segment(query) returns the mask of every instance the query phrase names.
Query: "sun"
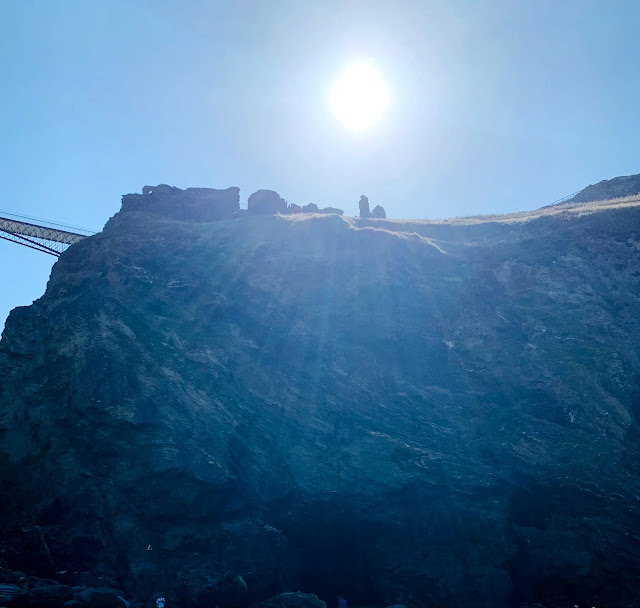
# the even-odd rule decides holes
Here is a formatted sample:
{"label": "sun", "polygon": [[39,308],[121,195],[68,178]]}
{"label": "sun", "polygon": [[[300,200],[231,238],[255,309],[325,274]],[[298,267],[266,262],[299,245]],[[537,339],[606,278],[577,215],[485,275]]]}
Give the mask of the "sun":
{"label": "sun", "polygon": [[331,89],[330,100],[331,108],[336,116],[345,126],[354,130],[360,130],[372,126],[381,118],[388,104],[389,96],[387,87],[381,75],[373,66],[364,63],[350,66],[340,77]]}

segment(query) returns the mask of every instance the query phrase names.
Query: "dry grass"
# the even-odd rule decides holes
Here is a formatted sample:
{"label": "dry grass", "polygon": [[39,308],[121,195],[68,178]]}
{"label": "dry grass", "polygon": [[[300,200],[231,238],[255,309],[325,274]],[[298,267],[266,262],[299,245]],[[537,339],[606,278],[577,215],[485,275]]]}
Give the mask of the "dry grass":
{"label": "dry grass", "polygon": [[577,217],[608,210],[635,207],[640,207],[640,194],[625,197],[584,203],[573,203],[569,202],[533,210],[506,214],[479,215],[441,220],[387,220],[392,222],[396,221],[401,222],[413,221],[417,223],[451,225],[470,225],[490,222],[507,223],[515,223],[524,222],[543,217],[560,216],[570,216]]}
{"label": "dry grass", "polygon": [[[625,197],[584,203],[573,203],[569,202],[540,208],[535,210],[504,214],[498,214],[478,215],[445,219],[406,219],[364,220],[375,225],[376,221],[392,223],[431,225],[454,225],[463,226],[494,222],[509,224],[525,222],[535,219],[554,216],[577,217],[614,209],[621,209],[635,207],[640,207],[640,194]],[[302,221],[314,217],[328,217],[324,214],[295,214],[281,216],[292,221]],[[358,228],[358,218],[353,218],[342,216],[337,216],[354,228]]]}

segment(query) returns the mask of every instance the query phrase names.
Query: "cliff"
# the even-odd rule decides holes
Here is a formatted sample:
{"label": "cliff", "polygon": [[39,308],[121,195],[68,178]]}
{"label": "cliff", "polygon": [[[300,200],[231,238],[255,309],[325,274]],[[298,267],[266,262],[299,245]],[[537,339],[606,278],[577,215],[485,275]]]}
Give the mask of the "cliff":
{"label": "cliff", "polygon": [[616,177],[608,180],[603,180],[595,184],[590,185],[582,190],[572,197],[571,202],[578,203],[611,199],[638,195],[640,192],[640,174]]}
{"label": "cliff", "polygon": [[[315,592],[331,605],[339,592],[355,604],[407,603],[414,606],[514,606],[533,601],[553,605],[640,606],[636,591],[640,567],[640,449],[640,200],[501,218],[429,223],[342,218],[336,215],[231,216],[235,190],[221,196],[156,188],[124,199],[123,208],[100,233],[69,248],[54,266],[45,295],[32,305],[12,311],[0,343],[0,561],[6,576],[17,571],[71,586],[97,576],[145,602],[161,591],[174,606],[252,605],[283,591]],[[187,211],[175,211],[174,196]]]}

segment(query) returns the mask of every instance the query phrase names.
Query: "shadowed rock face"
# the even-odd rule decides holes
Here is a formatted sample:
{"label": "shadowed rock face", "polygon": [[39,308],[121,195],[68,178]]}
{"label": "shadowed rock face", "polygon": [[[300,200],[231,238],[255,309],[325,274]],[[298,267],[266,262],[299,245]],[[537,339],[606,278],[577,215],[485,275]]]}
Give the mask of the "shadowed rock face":
{"label": "shadowed rock face", "polygon": [[44,297],[10,314],[0,345],[0,565],[46,578],[60,571],[86,571],[112,580],[144,601],[159,591],[185,606],[233,605],[238,602],[237,577],[241,575],[251,604],[292,589],[315,594],[332,605],[338,593],[360,604],[403,603],[418,606],[513,606],[525,602],[638,606],[640,394],[640,211],[638,207],[515,223],[442,224],[350,221],[338,216],[260,216],[210,222],[176,219],[156,189],[144,205],[124,206],[101,233],[70,247],[55,265]]}
{"label": "shadowed rock face", "polygon": [[626,176],[621,176],[608,180],[603,180],[597,184],[593,184],[585,188],[571,198],[569,202],[582,202],[595,201],[630,196],[640,193],[640,174]]}
{"label": "shadowed rock face", "polygon": [[282,199],[277,192],[270,190],[259,190],[249,196],[248,203],[248,212],[251,214],[266,214],[285,213],[287,210],[287,204],[286,200]]}
{"label": "shadowed rock face", "polygon": [[386,213],[383,207],[379,205],[376,205],[371,212],[371,217],[381,219],[386,219]]}
{"label": "shadowed rock face", "polygon": [[359,202],[359,217],[364,219],[372,217],[369,207],[369,203],[368,199],[365,195],[361,195]]}
{"label": "shadowed rock face", "polygon": [[239,188],[233,187],[222,190],[207,188],[189,188],[185,190],[163,184],[156,186],[145,186],[141,194],[129,194],[122,197],[122,211],[127,212],[141,212],[161,216],[168,219],[199,221],[212,221],[233,218],[239,209]]}

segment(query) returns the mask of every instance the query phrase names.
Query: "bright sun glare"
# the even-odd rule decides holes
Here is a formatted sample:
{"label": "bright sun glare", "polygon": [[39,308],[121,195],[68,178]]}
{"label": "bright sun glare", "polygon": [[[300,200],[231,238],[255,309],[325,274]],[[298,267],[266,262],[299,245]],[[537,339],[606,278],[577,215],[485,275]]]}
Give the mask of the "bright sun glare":
{"label": "bright sun glare", "polygon": [[389,95],[388,90],[379,72],[373,67],[367,64],[358,64],[348,68],[333,86],[330,97],[330,101],[333,112],[344,125],[352,129],[357,130],[369,127],[378,121],[382,115],[388,103]]}

